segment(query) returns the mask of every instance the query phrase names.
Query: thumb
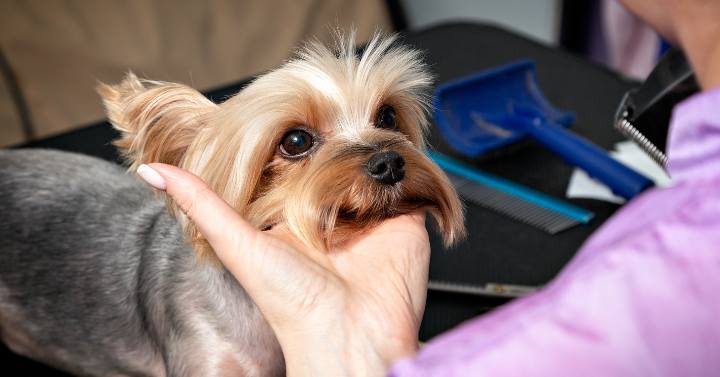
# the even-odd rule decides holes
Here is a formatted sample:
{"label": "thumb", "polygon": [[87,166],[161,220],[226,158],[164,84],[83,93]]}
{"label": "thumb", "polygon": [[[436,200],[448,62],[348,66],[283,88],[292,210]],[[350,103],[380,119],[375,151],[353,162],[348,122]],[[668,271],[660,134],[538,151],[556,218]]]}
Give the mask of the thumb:
{"label": "thumb", "polygon": [[251,253],[252,245],[258,245],[266,236],[252,226],[221,198],[215,194],[207,184],[194,174],[171,165],[156,163],[147,165],[143,164],[137,170],[138,175],[153,187],[165,191],[196,226],[200,232],[208,241],[223,264],[240,280],[245,274],[243,270],[249,265],[247,258],[258,253]]}

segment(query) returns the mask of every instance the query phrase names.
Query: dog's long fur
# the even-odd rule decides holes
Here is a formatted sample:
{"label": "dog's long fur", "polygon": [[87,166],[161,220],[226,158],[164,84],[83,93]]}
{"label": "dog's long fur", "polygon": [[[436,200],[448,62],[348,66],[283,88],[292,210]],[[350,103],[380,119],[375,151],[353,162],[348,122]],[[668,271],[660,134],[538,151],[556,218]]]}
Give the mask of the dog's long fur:
{"label": "dog's long fur", "polygon": [[[285,65],[260,77],[238,95],[217,106],[195,91],[182,85],[138,80],[132,73],[118,86],[100,85],[111,122],[125,135],[117,142],[131,163],[131,170],[141,163],[164,162],[185,168],[200,176],[217,193],[257,227],[264,228],[285,221],[300,239],[318,248],[327,248],[332,241],[339,242],[387,217],[424,207],[433,215],[449,245],[463,234],[462,211],[455,193],[442,172],[422,154],[427,127],[428,93],[432,81],[417,51],[396,44],[394,38],[373,38],[358,59],[352,38],[340,38],[334,51],[319,43],[310,43]],[[377,186],[361,169],[371,153],[401,147],[408,162],[408,179],[392,188]],[[285,131],[300,125],[314,130],[325,139],[319,153],[301,161],[290,161],[277,156],[277,146]],[[398,113],[401,132],[378,130],[371,125],[381,104],[392,104]],[[192,224],[179,215],[187,235],[202,256],[212,256],[211,250]],[[340,216],[353,213],[351,221],[337,221]],[[335,188],[339,195],[326,195],[329,188]],[[177,214],[176,206],[170,201],[170,208]]]}
{"label": "dog's long fur", "polygon": [[[280,375],[284,372],[281,352],[274,335],[244,291],[220,265],[202,262],[202,258],[213,258],[212,250],[172,201],[166,200],[169,213],[148,188],[116,166],[92,158],[60,152],[31,150],[23,151],[0,151],[0,288],[0,336],[15,351],[81,375],[183,376]],[[260,77],[234,97],[217,106],[191,88],[177,84],[140,80],[131,73],[121,84],[99,86],[111,122],[123,135],[117,142],[133,171],[141,163],[162,162],[186,168],[204,179],[212,189],[261,230],[282,222],[305,244],[327,250],[384,219],[424,207],[435,219],[448,245],[464,234],[461,204],[443,172],[423,154],[427,125],[427,95],[431,82],[417,51],[398,45],[393,38],[374,37],[358,57],[352,38],[339,38],[335,51],[311,42],[286,64]],[[404,158],[404,179],[383,185],[365,171],[370,157],[390,150]],[[287,158],[277,148],[287,131],[298,127],[316,136],[314,148],[305,158]],[[397,115],[397,129],[376,128],[379,108],[392,105]]]}

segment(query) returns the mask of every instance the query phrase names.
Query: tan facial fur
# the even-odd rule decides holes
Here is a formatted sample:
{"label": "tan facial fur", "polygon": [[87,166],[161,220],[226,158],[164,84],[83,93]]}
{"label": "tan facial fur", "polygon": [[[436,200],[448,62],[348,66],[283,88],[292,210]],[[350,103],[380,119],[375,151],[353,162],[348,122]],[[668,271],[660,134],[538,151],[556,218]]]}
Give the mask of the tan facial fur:
{"label": "tan facial fur", "polygon": [[[113,86],[101,84],[99,88],[112,124],[124,134],[117,143],[133,168],[142,163],[161,162],[182,167],[198,175],[218,194],[248,220],[261,230],[283,221],[301,241],[316,248],[325,249],[375,225],[383,219],[423,208],[434,217],[447,247],[464,235],[462,208],[457,196],[444,173],[426,157],[424,135],[428,127],[428,97],[431,81],[418,51],[398,45],[393,37],[375,36],[357,56],[353,35],[339,38],[334,50],[311,42],[280,68],[261,76],[240,92],[220,105],[213,104],[196,91],[183,85],[139,80],[131,73],[121,84]],[[367,174],[365,166],[374,153],[396,151],[405,161],[405,177],[394,185],[383,185]],[[314,136],[315,144],[304,158],[289,159],[280,152],[279,146],[285,133],[299,127]],[[201,256],[212,256],[212,251],[193,226],[170,201],[169,208],[177,214],[188,236]],[[397,130],[376,128],[377,113],[382,106],[392,106],[397,116]]]}

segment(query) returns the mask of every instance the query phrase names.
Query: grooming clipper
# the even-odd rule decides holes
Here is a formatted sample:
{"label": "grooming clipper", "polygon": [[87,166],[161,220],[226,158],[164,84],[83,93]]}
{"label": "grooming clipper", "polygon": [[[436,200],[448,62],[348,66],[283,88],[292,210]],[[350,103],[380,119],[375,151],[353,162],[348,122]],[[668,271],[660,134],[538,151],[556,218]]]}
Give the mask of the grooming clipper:
{"label": "grooming clipper", "polygon": [[700,90],[692,68],[681,50],[672,47],[661,59],[642,85],[629,91],[624,95],[615,117],[615,126],[623,135],[636,143],[661,166],[665,168],[667,164],[666,148],[668,131],[673,108],[677,104]]}

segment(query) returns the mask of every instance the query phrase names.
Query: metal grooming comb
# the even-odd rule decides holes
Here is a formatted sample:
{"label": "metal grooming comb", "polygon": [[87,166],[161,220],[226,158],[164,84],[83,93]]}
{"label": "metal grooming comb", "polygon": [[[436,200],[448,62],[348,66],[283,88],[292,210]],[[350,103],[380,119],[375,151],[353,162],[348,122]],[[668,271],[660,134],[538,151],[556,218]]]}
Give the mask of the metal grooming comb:
{"label": "metal grooming comb", "polygon": [[579,224],[586,224],[594,217],[593,213],[505,179],[480,171],[441,154],[434,152],[427,152],[430,158],[445,171],[459,194],[465,199],[482,207],[504,215],[515,220],[532,226],[549,234],[556,234]]}

